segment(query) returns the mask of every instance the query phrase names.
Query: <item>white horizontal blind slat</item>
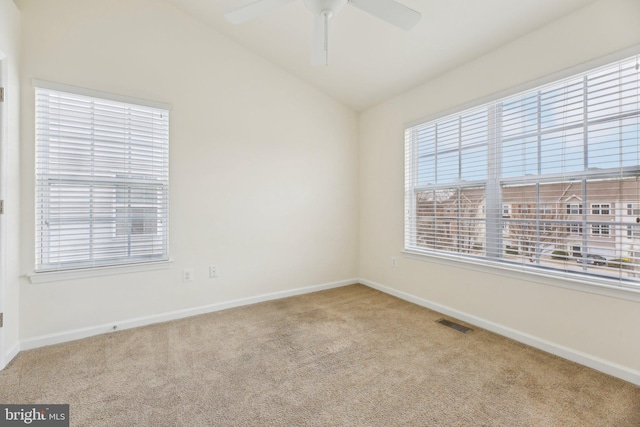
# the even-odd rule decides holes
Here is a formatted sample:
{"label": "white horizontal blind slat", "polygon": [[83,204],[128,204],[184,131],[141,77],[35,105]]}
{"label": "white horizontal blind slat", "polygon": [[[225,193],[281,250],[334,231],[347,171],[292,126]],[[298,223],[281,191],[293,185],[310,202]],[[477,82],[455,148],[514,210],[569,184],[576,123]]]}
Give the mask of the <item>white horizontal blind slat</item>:
{"label": "white horizontal blind slat", "polygon": [[409,127],[405,131],[405,250],[480,258],[552,271],[575,273],[614,280],[622,285],[640,288],[640,122],[640,73],[637,56],[430,122]]}
{"label": "white horizontal blind slat", "polygon": [[51,271],[168,259],[168,110],[160,108],[145,106],[37,87],[36,92],[36,271]]}

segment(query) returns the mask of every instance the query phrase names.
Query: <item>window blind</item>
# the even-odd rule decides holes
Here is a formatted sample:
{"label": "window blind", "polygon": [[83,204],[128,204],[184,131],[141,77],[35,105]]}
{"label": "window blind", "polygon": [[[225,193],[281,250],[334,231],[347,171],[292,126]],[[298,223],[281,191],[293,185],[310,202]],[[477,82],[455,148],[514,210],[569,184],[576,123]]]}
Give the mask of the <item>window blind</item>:
{"label": "window blind", "polygon": [[633,57],[512,96],[435,120],[405,128],[405,249],[414,252],[475,258],[521,266],[527,269],[542,269],[614,280],[623,285],[639,288],[640,262],[640,199],[640,69],[638,57]]}
{"label": "window blind", "polygon": [[36,86],[36,272],[127,264],[168,259],[168,111],[164,109],[65,92]]}

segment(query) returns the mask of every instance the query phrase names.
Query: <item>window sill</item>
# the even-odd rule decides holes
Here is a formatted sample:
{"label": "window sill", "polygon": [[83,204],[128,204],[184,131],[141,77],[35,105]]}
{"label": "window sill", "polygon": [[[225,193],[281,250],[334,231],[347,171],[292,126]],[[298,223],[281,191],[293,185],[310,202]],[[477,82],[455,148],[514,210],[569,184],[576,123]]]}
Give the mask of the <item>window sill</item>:
{"label": "window sill", "polygon": [[35,272],[27,275],[32,284],[70,280],[94,277],[133,273],[158,270],[169,269],[173,261],[167,260],[165,261],[159,261],[125,265],[99,267],[71,270],[44,272]]}
{"label": "window sill", "polygon": [[404,258],[433,262],[440,264],[507,277],[515,279],[568,289],[637,302],[640,302],[640,289],[635,289],[621,285],[617,285],[615,281],[600,280],[596,279],[588,280],[576,274],[562,272],[540,271],[484,260],[469,259],[464,257],[449,256],[437,254],[429,254],[415,251],[403,250]]}

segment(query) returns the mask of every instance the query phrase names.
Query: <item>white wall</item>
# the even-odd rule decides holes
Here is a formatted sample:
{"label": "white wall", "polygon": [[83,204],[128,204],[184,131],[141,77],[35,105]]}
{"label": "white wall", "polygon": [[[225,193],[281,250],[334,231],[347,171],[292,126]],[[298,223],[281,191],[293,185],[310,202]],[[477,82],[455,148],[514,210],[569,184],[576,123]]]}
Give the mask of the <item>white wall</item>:
{"label": "white wall", "polygon": [[[22,11],[22,206],[20,274],[34,271],[34,218],[33,78],[171,103],[171,255],[175,262],[170,270],[31,285],[24,276],[20,283],[20,340],[26,340],[93,326],[359,276],[537,338],[636,371],[640,370],[640,344],[632,326],[640,323],[639,303],[403,257],[403,130],[404,124],[640,43],[640,3],[635,0],[603,0],[362,114],[359,121],[353,112],[217,34],[161,0],[16,0]],[[195,282],[182,284],[181,272],[184,267],[195,267]],[[207,265],[218,264],[221,276],[214,280],[206,278]],[[399,267],[391,268],[390,257],[399,257]],[[2,0],[2,17],[10,0]]]}
{"label": "white wall", "polygon": [[[18,0],[22,15],[23,66],[22,71],[22,206],[23,210],[21,274],[34,271],[34,140],[34,78],[172,104],[170,127],[170,254],[175,263],[170,270],[36,284],[23,277],[20,290],[20,339],[27,340],[67,331],[259,295],[357,277],[357,118],[354,112],[228,40],[166,2],[150,0]],[[195,267],[195,281],[182,283],[182,268]],[[218,265],[220,278],[209,280],[207,269],[210,264]]]}
{"label": "white wall", "polygon": [[[20,222],[20,194],[19,165],[20,141],[19,137],[20,115],[20,13],[12,0],[0,0],[0,52],[2,83],[6,85],[2,122],[3,157],[1,166],[4,182],[0,182],[0,197],[5,200],[5,214],[0,231],[6,235],[6,245],[2,252],[3,259],[0,267],[5,283],[4,306],[4,350],[7,355],[6,361],[17,352],[19,336],[19,315],[18,311],[19,301],[19,260],[20,238],[19,232]],[[3,357],[0,357],[0,369],[2,362]]]}
{"label": "white wall", "polygon": [[[535,281],[529,281],[401,256],[403,241],[404,154],[403,129],[406,124],[540,78],[640,43],[640,3],[636,0],[600,0],[585,8],[396,98],[390,100],[363,113],[360,120],[360,233],[359,271],[361,277],[432,303],[442,305],[482,320],[553,345],[567,348],[594,360],[601,360],[629,371],[640,381],[640,342],[635,325],[640,325],[640,303],[551,286]],[[391,257],[398,257],[398,268],[391,267]]]}

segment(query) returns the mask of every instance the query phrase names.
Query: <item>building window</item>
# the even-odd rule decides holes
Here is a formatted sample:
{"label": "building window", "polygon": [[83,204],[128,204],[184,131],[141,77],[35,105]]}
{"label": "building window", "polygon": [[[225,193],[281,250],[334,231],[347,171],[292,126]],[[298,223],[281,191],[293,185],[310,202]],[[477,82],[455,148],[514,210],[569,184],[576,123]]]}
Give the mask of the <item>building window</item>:
{"label": "building window", "polygon": [[118,97],[77,90],[51,84],[36,87],[36,272],[42,272],[129,264],[168,259],[168,109],[164,107],[112,100]]}
{"label": "building window", "polygon": [[591,227],[591,231],[593,235],[605,237],[609,237],[610,235],[610,226],[607,224],[592,224]]}
{"label": "building window", "polygon": [[[623,217],[613,217],[613,206],[640,199],[640,103],[640,72],[636,67],[636,58],[630,58],[522,93],[448,116],[405,128],[405,248],[408,252],[487,260],[491,264],[522,264],[524,272],[534,268],[543,268],[548,272],[554,270],[627,281],[640,288],[635,270],[640,268],[639,260],[632,259],[632,269],[599,268],[595,272],[589,263],[558,263],[550,254],[572,248],[573,253],[585,253],[616,259],[629,252],[632,245],[640,245],[640,240],[602,239],[613,236],[615,228],[624,229]],[[453,218],[444,210],[453,204],[458,210]],[[603,224],[597,216],[611,216],[614,221]],[[566,198],[579,196],[580,202],[571,204]],[[583,206],[588,206],[590,216],[583,216]],[[610,200],[606,203],[601,202],[604,195]],[[589,233],[583,233],[583,227],[588,227]]]}
{"label": "building window", "polygon": [[632,225],[628,225],[626,228],[626,237],[629,239],[640,239],[640,225],[636,224]]}
{"label": "building window", "polygon": [[582,209],[581,205],[577,204],[567,204],[567,209],[566,211],[567,215],[582,215]]}
{"label": "building window", "polygon": [[542,204],[544,205],[539,205],[539,206],[538,210],[541,215],[549,215],[553,214],[553,206],[550,204]]}
{"label": "building window", "polygon": [[610,215],[610,204],[592,204],[591,207],[591,214],[594,215]]}
{"label": "building window", "polygon": [[581,235],[582,233],[582,225],[577,223],[572,223],[568,225],[568,233],[574,235]]}
{"label": "building window", "polygon": [[633,204],[627,204],[627,215],[639,217],[640,215],[640,208],[638,208],[639,204],[637,203]]}

